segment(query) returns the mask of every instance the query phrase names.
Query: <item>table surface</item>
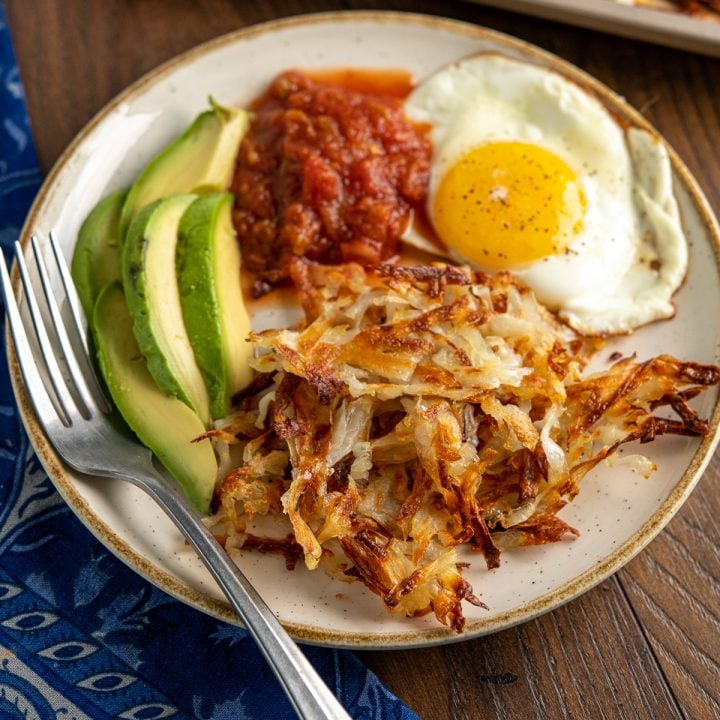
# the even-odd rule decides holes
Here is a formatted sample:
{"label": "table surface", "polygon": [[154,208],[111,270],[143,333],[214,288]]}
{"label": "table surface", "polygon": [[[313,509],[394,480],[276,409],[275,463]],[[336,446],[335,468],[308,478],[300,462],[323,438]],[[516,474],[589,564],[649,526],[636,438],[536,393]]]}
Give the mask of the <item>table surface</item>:
{"label": "table surface", "polygon": [[[360,658],[424,720],[483,718],[720,718],[720,456],[716,456],[695,491],[666,529],[634,560],[608,580],[562,608],[520,626],[490,636],[447,646],[420,650],[363,652]],[[720,212],[720,61],[701,56],[456,1],[441,0],[365,2],[349,0],[278,0],[254,3],[219,0],[5,0],[26,93],[40,165],[46,173],[75,134],[114,95],[155,65],[209,38],[258,22],[307,12],[356,9],[393,9],[449,16],[504,31],[554,52],[597,77],[622,95],[665,135],[694,173],[716,213]]]}

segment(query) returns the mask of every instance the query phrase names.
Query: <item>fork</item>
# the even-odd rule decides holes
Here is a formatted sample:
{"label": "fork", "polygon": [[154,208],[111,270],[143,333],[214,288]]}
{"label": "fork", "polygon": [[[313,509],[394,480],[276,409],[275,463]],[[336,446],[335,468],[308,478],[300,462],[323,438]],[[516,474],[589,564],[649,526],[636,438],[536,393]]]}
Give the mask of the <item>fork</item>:
{"label": "fork", "polygon": [[[280,682],[297,715],[305,720],[349,720],[349,716],[252,585],[202,522],[200,514],[189,505],[178,488],[155,469],[150,451],[115,428],[108,417],[113,408],[104,395],[90,359],[86,321],[68,268],[57,242],[50,233],[49,240],[53,262],[46,264],[38,239],[33,235],[31,244],[38,280],[31,277],[21,244],[15,243],[16,260],[31,321],[33,335],[29,335],[17,303],[4,257],[0,251],[0,277],[8,320],[24,382],[38,419],[55,450],[71,468],[85,474],[125,480],[142,489],[164,510],[197,553],[238,614]],[[66,322],[60,309],[63,297],[67,300]],[[41,308],[40,297],[44,298],[44,312]],[[29,339],[34,335],[35,348]]]}

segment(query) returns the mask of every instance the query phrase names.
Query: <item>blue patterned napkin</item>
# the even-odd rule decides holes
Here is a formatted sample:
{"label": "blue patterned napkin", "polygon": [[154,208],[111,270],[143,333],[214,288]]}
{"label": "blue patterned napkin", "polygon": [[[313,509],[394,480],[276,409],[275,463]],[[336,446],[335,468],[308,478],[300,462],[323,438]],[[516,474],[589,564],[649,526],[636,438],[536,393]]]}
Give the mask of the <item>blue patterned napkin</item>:
{"label": "blue patterned napkin", "polygon": [[[295,717],[278,684],[246,632],[191,609],[156,589],[114,557],[82,526],[61,499],[33,453],[17,415],[2,347],[0,357],[0,718],[39,718],[155,720],[161,718],[211,718],[215,720],[278,720]],[[0,243],[7,258],[40,182],[19,75],[13,54],[4,7],[0,1]],[[416,717],[349,652],[306,647],[308,657],[354,718],[411,720]]]}

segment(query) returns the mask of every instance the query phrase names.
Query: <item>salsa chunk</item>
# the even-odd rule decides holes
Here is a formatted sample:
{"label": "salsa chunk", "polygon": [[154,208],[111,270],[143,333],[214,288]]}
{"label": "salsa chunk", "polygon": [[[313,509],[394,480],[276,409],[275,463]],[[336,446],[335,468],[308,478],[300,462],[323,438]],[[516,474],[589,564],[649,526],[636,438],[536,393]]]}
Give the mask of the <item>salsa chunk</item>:
{"label": "salsa chunk", "polygon": [[422,205],[426,197],[429,174],[430,143],[425,129],[411,123],[404,115],[402,99],[386,92],[381,84],[378,93],[358,90],[327,79],[320,80],[297,70],[278,75],[266,93],[255,102],[252,124],[241,146],[232,187],[237,199],[233,216],[242,249],[245,267],[256,275],[254,294],[259,295],[283,281],[294,258],[303,257],[322,263],[358,262],[366,264],[384,261],[397,254],[399,240],[410,220],[414,208]]}

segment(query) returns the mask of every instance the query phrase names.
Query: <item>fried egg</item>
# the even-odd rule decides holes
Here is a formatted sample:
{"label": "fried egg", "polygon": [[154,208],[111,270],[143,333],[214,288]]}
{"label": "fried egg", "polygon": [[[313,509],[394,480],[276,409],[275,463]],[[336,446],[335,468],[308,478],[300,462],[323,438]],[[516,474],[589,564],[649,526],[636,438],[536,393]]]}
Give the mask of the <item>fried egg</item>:
{"label": "fried egg", "polygon": [[[509,270],[533,289],[539,299],[583,334],[618,334],[675,314],[671,298],[684,279],[687,267],[687,247],[672,186],[672,172],[667,150],[659,138],[642,128],[626,127],[588,91],[554,71],[499,55],[481,54],[446,67],[419,84],[406,100],[406,114],[414,121],[430,125],[433,148],[427,214],[447,256],[488,271]],[[405,233],[404,242],[438,252],[413,226]]]}

